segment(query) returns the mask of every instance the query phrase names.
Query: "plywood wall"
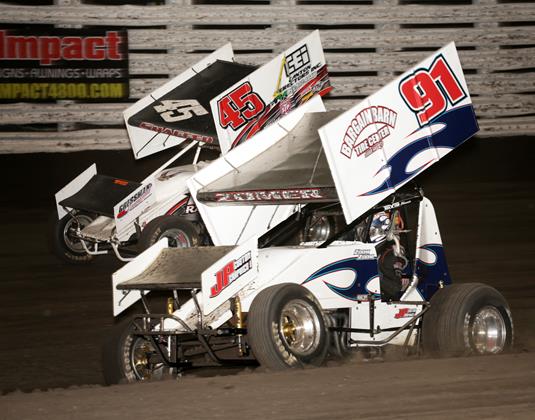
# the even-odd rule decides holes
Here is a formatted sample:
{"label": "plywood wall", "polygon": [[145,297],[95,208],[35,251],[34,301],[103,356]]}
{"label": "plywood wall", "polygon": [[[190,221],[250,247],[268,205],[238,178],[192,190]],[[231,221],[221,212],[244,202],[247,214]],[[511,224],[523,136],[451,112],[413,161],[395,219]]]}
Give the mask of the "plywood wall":
{"label": "plywood wall", "polygon": [[194,63],[209,52],[230,41],[241,62],[261,64],[318,27],[335,90],[327,98],[328,109],[345,109],[376,90],[436,49],[453,40],[457,45],[481,128],[480,136],[489,137],[535,135],[535,1],[483,0],[418,1],[402,0],[338,1],[204,1],[172,0],[151,2],[137,1],[112,1],[56,0],[55,4],[36,6],[19,6],[20,2],[0,2],[0,25],[38,24],[70,26],[128,27],[130,62],[130,99],[120,103],[86,103],[76,102],[0,104],[0,153],[50,152],[95,149],[120,149],[129,147],[121,110]]}

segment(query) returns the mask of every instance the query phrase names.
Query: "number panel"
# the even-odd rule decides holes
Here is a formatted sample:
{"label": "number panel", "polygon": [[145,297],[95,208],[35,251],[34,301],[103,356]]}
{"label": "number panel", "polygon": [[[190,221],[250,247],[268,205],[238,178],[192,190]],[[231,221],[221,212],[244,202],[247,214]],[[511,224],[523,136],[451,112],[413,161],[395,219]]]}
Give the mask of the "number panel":
{"label": "number panel", "polygon": [[222,128],[226,128],[229,126],[235,131],[264,111],[265,105],[260,96],[252,90],[250,82],[246,82],[218,101],[218,105],[219,123]]}
{"label": "number panel", "polygon": [[399,91],[402,97],[410,109],[414,112],[420,126],[424,126],[439,116],[446,111],[448,104],[454,105],[466,98],[467,96],[455,74],[443,56],[439,55],[428,69],[418,69],[401,81],[399,87]]}
{"label": "number panel", "polygon": [[195,115],[200,116],[208,114],[208,113],[198,101],[193,99],[191,100],[162,100],[159,105],[154,106],[154,110],[158,113],[163,120],[169,123],[177,122],[189,119]]}

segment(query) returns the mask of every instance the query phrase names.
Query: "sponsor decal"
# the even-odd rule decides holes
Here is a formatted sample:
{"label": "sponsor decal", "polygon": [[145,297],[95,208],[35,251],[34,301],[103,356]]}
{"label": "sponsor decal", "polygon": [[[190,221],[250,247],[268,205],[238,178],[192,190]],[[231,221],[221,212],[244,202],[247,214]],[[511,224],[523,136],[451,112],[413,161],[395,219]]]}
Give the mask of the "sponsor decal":
{"label": "sponsor decal", "polygon": [[399,310],[394,316],[395,319],[410,318],[411,318],[416,315],[417,309],[418,308],[400,308]]}
{"label": "sponsor decal", "polygon": [[280,109],[282,114],[284,115],[291,111],[292,107],[292,103],[291,100],[287,99],[285,99],[280,102]]}
{"label": "sponsor decal", "polygon": [[354,154],[358,157],[363,155],[367,157],[383,147],[383,141],[391,134],[390,130],[395,128],[398,113],[384,106],[371,106],[359,112],[351,121],[345,133],[340,152],[344,156],[350,159]]}
{"label": "sponsor decal", "polygon": [[283,189],[260,191],[249,191],[231,192],[215,193],[214,196],[216,202],[229,202],[252,201],[267,201],[312,200],[325,198],[320,189],[314,188],[306,188],[304,189],[289,189],[283,190]]}
{"label": "sponsor decal", "polygon": [[389,211],[411,203],[411,201],[401,201],[403,202],[399,202],[388,205],[383,206],[383,210],[385,211]]}
{"label": "sponsor decal", "polygon": [[376,258],[376,254],[370,249],[364,249],[356,248],[353,253],[356,259],[366,260],[370,259],[374,259]]}
{"label": "sponsor decal", "polygon": [[[279,79],[274,97],[280,99],[288,98],[294,95],[306,84],[317,77],[319,71],[327,66],[318,63],[312,67],[310,55],[307,44],[304,44],[284,57],[282,63],[288,81],[286,85],[280,86],[281,79]],[[303,96],[310,95],[321,90],[315,83],[311,88],[310,92],[306,92]]]}
{"label": "sponsor decal", "polygon": [[120,179],[116,179],[112,182],[114,182],[114,184],[122,186],[126,186],[130,183],[128,181]]}
{"label": "sponsor decal", "polygon": [[128,53],[127,30],[69,29],[58,28],[45,31],[32,28],[22,29],[0,29],[0,100],[102,99],[124,98],[129,96]]}
{"label": "sponsor decal", "polygon": [[164,100],[160,101],[159,105],[154,106],[154,109],[166,123],[173,123],[189,119],[195,115],[200,116],[208,114],[208,111],[194,99],[181,100]]}
{"label": "sponsor decal", "polygon": [[130,211],[137,207],[140,204],[151,194],[152,188],[152,183],[150,183],[145,186],[139,190],[133,195],[120,205],[117,217],[119,219],[123,217]]}
{"label": "sponsor decal", "polygon": [[288,76],[288,83],[281,87],[279,82],[274,97],[279,100],[293,97],[299,93],[301,96],[300,101],[305,102],[303,98],[307,96],[311,97],[315,93],[322,92],[329,84],[323,85],[320,75],[327,72],[326,65],[317,64],[317,65],[313,67],[308,63],[293,74]]}
{"label": "sponsor decal", "polygon": [[252,269],[252,258],[251,251],[248,251],[240,257],[227,263],[224,267],[215,274],[217,283],[210,288],[210,298],[213,298],[217,296],[232,283],[248,272]]}
{"label": "sponsor decal", "polygon": [[198,210],[193,199],[189,196],[184,198],[175,205],[169,210],[165,213],[168,215],[176,215],[193,214],[198,213]]}
{"label": "sponsor decal", "polygon": [[289,54],[285,56],[285,70],[287,77],[291,77],[301,70],[305,67],[310,65],[310,56],[307,45],[305,43]]}
{"label": "sponsor decal", "polygon": [[447,110],[448,103],[454,106],[467,97],[467,95],[458,79],[442,54],[438,54],[429,68],[419,68],[402,80],[399,85],[399,91],[401,96],[407,105],[414,113],[420,127],[424,126],[442,114]]}
{"label": "sponsor decal", "polygon": [[185,208],[185,214],[193,214],[198,213],[198,209],[193,199],[190,197]]}
{"label": "sponsor decal", "polygon": [[158,133],[162,133],[167,135],[172,136],[189,139],[206,143],[214,143],[214,138],[210,136],[206,136],[187,132],[182,130],[174,129],[162,126],[157,125],[147,122],[141,122],[139,125],[140,128],[146,129]]}
{"label": "sponsor decal", "polygon": [[[286,100],[283,109],[283,104],[281,104],[281,113],[284,114],[290,111],[292,102],[286,99],[296,93],[300,87],[310,80],[316,75],[311,73],[311,61],[309,51],[307,45],[303,44],[295,50],[282,58],[280,71],[275,91],[272,97],[276,100]],[[284,70],[288,83],[281,87],[282,77],[283,70]]]}

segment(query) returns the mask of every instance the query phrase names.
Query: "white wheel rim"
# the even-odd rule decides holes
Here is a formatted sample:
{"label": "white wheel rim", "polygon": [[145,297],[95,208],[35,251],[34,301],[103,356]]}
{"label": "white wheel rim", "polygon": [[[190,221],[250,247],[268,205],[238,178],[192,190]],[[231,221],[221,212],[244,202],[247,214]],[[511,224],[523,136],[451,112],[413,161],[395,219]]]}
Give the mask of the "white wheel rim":
{"label": "white wheel rim", "polygon": [[72,226],[77,224],[80,229],[81,230],[90,224],[91,224],[92,220],[89,216],[81,214],[83,215],[77,215],[66,222],[63,230],[63,234],[64,242],[68,249],[76,253],[86,253],[79,239],[72,237],[71,230],[77,230]]}
{"label": "white wheel rim", "polygon": [[191,243],[189,238],[187,234],[183,230],[176,228],[165,230],[159,238],[168,238],[170,247],[185,248],[191,247]]}
{"label": "white wheel rim", "polygon": [[313,216],[308,227],[305,240],[314,242],[315,241],[324,241],[328,239],[331,233],[331,225],[328,216]]}
{"label": "white wheel rim", "polygon": [[150,360],[151,355],[157,353],[153,345],[150,341],[143,337],[134,337],[134,339],[131,350],[131,364],[135,375],[138,380],[142,381],[159,378],[162,376],[164,363],[153,364]]}
{"label": "white wheel rim", "polygon": [[288,347],[293,353],[299,356],[307,356],[311,354],[318,348],[321,336],[320,335],[321,324],[318,315],[311,304],[302,300],[290,300],[283,308],[281,312],[280,323],[279,322],[281,336]]}
{"label": "white wheel rim", "polygon": [[482,354],[491,354],[498,353],[504,350],[507,338],[507,330],[505,321],[501,312],[495,306],[485,306],[478,311],[474,316],[470,331],[473,345],[476,352]]}

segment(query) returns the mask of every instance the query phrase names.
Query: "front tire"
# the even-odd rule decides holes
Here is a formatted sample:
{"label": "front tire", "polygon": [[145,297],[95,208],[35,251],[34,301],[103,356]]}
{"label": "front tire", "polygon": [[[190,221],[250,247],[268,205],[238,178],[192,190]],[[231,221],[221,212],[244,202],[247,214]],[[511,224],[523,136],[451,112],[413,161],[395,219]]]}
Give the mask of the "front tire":
{"label": "front tire", "polygon": [[299,285],[286,283],[269,287],[263,290],[256,296],[251,305],[247,320],[248,341],[260,365],[272,370],[281,370],[290,368],[321,365],[324,361],[327,354],[329,342],[324,315],[317,301],[310,291]]}
{"label": "front tire", "polygon": [[195,227],[192,223],[177,216],[165,215],[156,218],[149,222],[143,230],[140,236],[139,245],[141,252],[147,249],[163,238],[168,238],[170,247],[186,248],[199,246],[200,238]]}
{"label": "front tire", "polygon": [[437,356],[459,356],[475,354],[496,354],[511,350],[513,341],[513,323],[509,307],[505,299],[495,288],[479,283],[470,283],[448,286],[437,291],[430,301],[431,306],[428,313],[424,315],[422,329],[422,339],[425,352]]}
{"label": "front tire", "polygon": [[77,229],[82,229],[92,223],[95,218],[93,214],[80,211],[75,211],[71,214],[65,215],[62,219],[58,220],[55,212],[52,216],[53,224],[51,239],[51,246],[54,253],[57,257],[65,262],[73,264],[86,264],[94,260],[94,256],[87,254],[80,240],[73,235]]}

